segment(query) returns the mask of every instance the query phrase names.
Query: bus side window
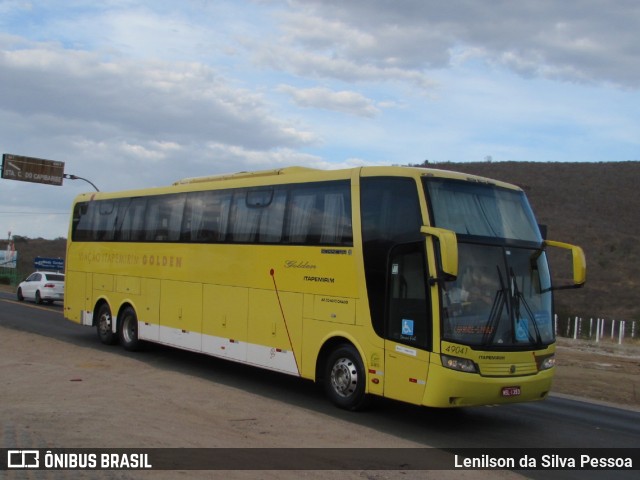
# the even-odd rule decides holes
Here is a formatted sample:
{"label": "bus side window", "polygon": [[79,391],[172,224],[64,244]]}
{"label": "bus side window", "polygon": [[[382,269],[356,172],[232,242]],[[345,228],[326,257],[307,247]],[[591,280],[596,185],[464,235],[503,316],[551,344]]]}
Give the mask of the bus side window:
{"label": "bus side window", "polygon": [[145,240],[162,242],[171,241],[178,241],[180,236],[184,206],[186,198],[186,194],[180,194],[176,195],[164,195],[149,198],[145,224]]}
{"label": "bus side window", "polygon": [[387,297],[388,303],[386,338],[394,341],[427,349],[431,349],[430,333],[431,329],[430,314],[430,304],[426,282],[426,267],[424,242],[397,245],[391,252],[389,268],[389,284]]}
{"label": "bus side window", "polygon": [[194,192],[189,194],[187,204],[184,222],[182,228],[182,240],[199,243],[215,243],[224,242],[227,238],[230,214],[233,192],[228,190],[222,190],[220,191],[212,191]]}
{"label": "bus side window", "polygon": [[327,193],[324,198],[324,204],[321,233],[320,238],[320,243],[325,244],[340,244],[348,231],[350,231],[351,227],[350,215],[347,214],[347,210],[350,209],[350,205],[346,205],[345,196],[340,193]]}
{"label": "bus side window", "polygon": [[282,241],[287,192],[284,188],[263,187],[255,189],[242,189],[235,192],[231,210],[231,241],[242,243],[278,243]]}
{"label": "bus side window", "polygon": [[420,230],[422,222],[417,186],[412,179],[397,177],[366,177],[361,179],[361,219],[366,283],[371,319],[374,329],[381,338],[386,334],[386,317],[387,313],[385,300],[388,277],[388,259],[393,245],[411,241],[422,241]]}
{"label": "bus side window", "polygon": [[91,240],[92,217],[94,210],[90,201],[76,204],[74,208],[72,230],[72,239],[75,241],[87,241]]}
{"label": "bus side window", "polygon": [[261,214],[258,236],[260,243],[279,243],[282,241],[287,195],[287,190],[277,188],[268,206],[264,208]]}
{"label": "bus side window", "polygon": [[327,182],[297,185],[292,189],[288,207],[286,232],[289,243],[311,245],[323,244],[328,245],[351,245],[353,241],[350,191],[348,183]]}
{"label": "bus side window", "polygon": [[124,214],[124,217],[120,227],[118,241],[133,242],[144,240],[144,228],[146,205],[146,197],[140,197],[131,199]]}
{"label": "bus side window", "polygon": [[212,191],[205,191],[201,192],[195,192],[188,194],[184,217],[182,227],[181,240],[186,242],[205,243],[214,242],[218,240],[218,234],[220,230],[220,215],[218,206],[220,197],[227,195],[226,192]]}
{"label": "bus side window", "polygon": [[233,199],[231,210],[231,241],[239,243],[254,243],[258,228],[261,211],[259,207],[255,207],[251,208],[247,203],[247,191],[243,189],[235,192]]}
{"label": "bus side window", "polygon": [[118,220],[118,216],[123,214],[126,201],[122,200],[102,200],[95,203],[98,205],[97,215],[94,215],[94,240],[99,241],[111,241],[115,239],[116,231],[116,223]]}

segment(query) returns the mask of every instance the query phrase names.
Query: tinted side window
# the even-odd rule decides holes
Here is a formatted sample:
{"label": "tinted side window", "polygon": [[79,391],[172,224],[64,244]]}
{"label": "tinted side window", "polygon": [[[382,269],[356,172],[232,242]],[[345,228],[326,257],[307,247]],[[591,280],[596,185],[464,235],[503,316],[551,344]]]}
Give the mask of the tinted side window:
{"label": "tinted side window", "polygon": [[231,241],[241,243],[281,243],[284,220],[287,192],[285,188],[279,187],[261,187],[235,191],[231,213]]}
{"label": "tinted side window", "polygon": [[305,245],[342,245],[349,246],[353,244],[350,186],[349,181],[339,181],[197,192],[162,195],[115,200],[100,200],[77,204],[74,209],[72,229],[72,240],[77,241],[172,242],[215,243],[231,242],[238,243],[294,244]]}
{"label": "tinted side window", "polygon": [[124,214],[120,227],[118,239],[121,241],[131,242],[143,240],[145,236],[144,231],[145,216],[147,200],[145,197],[132,198]]}
{"label": "tinted side window", "polygon": [[427,274],[424,243],[420,242],[401,244],[393,248],[390,254],[388,269],[389,276],[387,298],[387,327],[385,337],[394,341],[431,350],[431,341],[430,302],[426,282]]}
{"label": "tinted side window", "polygon": [[75,204],[72,221],[72,239],[75,241],[87,241],[92,240],[92,223],[93,207],[92,209],[93,202],[84,202]]}
{"label": "tinted side window", "polygon": [[288,207],[287,236],[290,243],[303,244],[351,245],[353,241],[352,228],[350,186],[348,182],[329,182],[313,184],[297,185],[292,187]]}
{"label": "tinted side window", "polygon": [[363,178],[361,184],[361,204],[363,237],[364,241],[397,241],[402,239],[413,238],[419,233],[422,222],[416,184],[412,179],[404,178],[384,178]]}
{"label": "tinted side window", "polygon": [[113,201],[103,201],[98,203],[98,214],[94,216],[94,231],[95,239],[99,241],[108,241],[113,239],[117,219],[118,209],[117,202]]}
{"label": "tinted side window", "polygon": [[228,191],[204,191],[202,192],[195,192],[188,194],[184,218],[182,226],[182,232],[181,237],[183,241],[201,243],[220,242],[224,242],[227,236],[232,196],[232,192]]}
{"label": "tinted side window", "polygon": [[181,227],[186,196],[185,194],[178,194],[174,195],[166,195],[149,197],[145,215],[145,236],[144,240],[150,242],[176,242],[180,240]]}
{"label": "tinted side window", "polygon": [[116,222],[123,216],[126,205],[126,200],[103,200],[101,201],[93,201],[76,204],[74,211],[72,229],[72,238],[76,241],[114,241],[117,228]]}
{"label": "tinted side window", "polygon": [[387,267],[391,248],[400,243],[423,240],[420,231],[422,223],[417,186],[413,179],[399,177],[374,177],[361,179],[361,214],[365,273],[371,316],[374,328],[377,334],[384,337],[385,302],[387,279]]}

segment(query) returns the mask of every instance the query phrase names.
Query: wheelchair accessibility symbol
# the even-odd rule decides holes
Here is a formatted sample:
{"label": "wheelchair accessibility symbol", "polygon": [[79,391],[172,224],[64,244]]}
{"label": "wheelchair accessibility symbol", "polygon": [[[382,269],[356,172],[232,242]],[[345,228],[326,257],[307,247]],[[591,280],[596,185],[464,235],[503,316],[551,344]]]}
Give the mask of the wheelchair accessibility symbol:
{"label": "wheelchair accessibility symbol", "polygon": [[402,321],[402,335],[411,336],[415,335],[414,334],[414,320],[404,319]]}

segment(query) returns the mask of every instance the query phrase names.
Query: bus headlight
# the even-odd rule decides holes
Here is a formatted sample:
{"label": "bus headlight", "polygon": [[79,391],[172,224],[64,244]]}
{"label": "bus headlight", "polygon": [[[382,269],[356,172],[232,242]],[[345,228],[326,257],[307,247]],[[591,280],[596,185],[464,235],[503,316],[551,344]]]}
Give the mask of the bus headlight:
{"label": "bus headlight", "polygon": [[556,355],[552,354],[544,357],[539,357],[537,358],[538,364],[538,370],[541,371],[546,370],[552,368],[556,365],[556,361],[555,356]]}
{"label": "bus headlight", "polygon": [[459,371],[470,373],[477,373],[478,371],[476,364],[472,360],[441,354],[442,365],[446,368]]}

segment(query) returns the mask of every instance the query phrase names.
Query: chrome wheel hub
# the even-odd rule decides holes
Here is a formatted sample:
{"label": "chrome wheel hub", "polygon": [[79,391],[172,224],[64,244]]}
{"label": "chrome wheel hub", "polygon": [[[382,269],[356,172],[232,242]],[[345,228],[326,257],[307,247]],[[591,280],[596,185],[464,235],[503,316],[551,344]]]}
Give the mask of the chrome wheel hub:
{"label": "chrome wheel hub", "polygon": [[343,397],[347,397],[353,394],[356,389],[358,381],[358,373],[353,361],[347,358],[340,358],[334,365],[331,372],[331,381],[334,391],[339,395]]}

